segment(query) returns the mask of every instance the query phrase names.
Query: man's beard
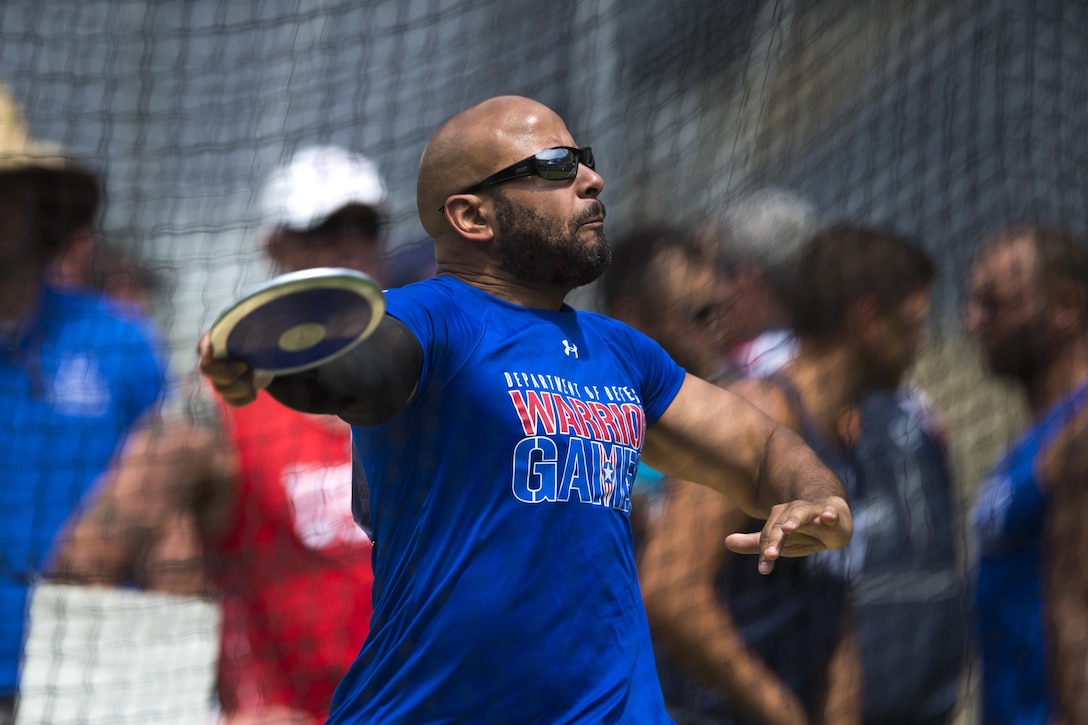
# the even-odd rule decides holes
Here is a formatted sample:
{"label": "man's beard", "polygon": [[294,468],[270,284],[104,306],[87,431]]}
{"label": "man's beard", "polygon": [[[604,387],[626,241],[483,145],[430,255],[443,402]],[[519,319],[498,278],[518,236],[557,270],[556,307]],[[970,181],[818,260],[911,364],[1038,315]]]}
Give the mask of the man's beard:
{"label": "man's beard", "polygon": [[890,363],[880,362],[870,368],[868,379],[863,392],[867,394],[880,391],[893,390],[901,385],[906,375],[906,371],[898,367],[893,367]]}
{"label": "man's beard", "polygon": [[591,220],[603,218],[605,213],[604,205],[597,200],[579,216],[567,223],[551,221],[531,208],[516,205],[500,193],[495,195],[495,208],[501,235],[501,268],[527,284],[544,284],[572,289],[590,283],[599,277],[611,262],[611,251],[603,230],[597,229],[591,241],[585,243],[579,239],[580,226]]}
{"label": "man's beard", "polygon": [[1045,371],[1052,361],[1053,355],[1054,343],[1045,320],[1036,316],[1016,334],[1008,334],[995,345],[984,349],[987,364],[995,375],[1024,384],[1029,384]]}

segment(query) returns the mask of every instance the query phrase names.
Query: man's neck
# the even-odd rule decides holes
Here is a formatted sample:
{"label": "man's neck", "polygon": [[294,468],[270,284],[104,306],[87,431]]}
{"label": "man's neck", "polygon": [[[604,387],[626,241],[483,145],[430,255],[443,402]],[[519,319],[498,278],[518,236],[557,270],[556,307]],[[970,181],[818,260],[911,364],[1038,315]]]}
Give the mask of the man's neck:
{"label": "man's neck", "polygon": [[560,310],[566,297],[570,290],[546,285],[529,285],[513,278],[502,270],[492,269],[481,271],[468,271],[461,269],[440,267],[436,274],[447,274],[460,280],[497,298],[518,306],[553,311]]}
{"label": "man's neck", "polygon": [[861,391],[859,367],[854,356],[842,346],[815,348],[802,342],[798,357],[782,369],[798,389],[805,409],[812,422],[823,435],[830,440],[837,439],[839,419],[846,410],[859,402]]}

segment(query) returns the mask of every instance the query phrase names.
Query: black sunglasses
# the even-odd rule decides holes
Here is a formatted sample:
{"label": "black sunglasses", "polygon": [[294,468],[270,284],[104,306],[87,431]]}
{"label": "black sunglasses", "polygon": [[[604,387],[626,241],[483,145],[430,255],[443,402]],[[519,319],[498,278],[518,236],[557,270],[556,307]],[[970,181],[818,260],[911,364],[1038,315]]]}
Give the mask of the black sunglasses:
{"label": "black sunglasses", "polygon": [[[529,157],[498,171],[479,182],[463,190],[459,194],[472,194],[493,186],[509,181],[536,175],[548,181],[560,181],[577,177],[579,164],[595,170],[595,161],[591,147],[578,148],[561,146],[545,149]],[[444,206],[439,208],[440,212],[444,211]]]}

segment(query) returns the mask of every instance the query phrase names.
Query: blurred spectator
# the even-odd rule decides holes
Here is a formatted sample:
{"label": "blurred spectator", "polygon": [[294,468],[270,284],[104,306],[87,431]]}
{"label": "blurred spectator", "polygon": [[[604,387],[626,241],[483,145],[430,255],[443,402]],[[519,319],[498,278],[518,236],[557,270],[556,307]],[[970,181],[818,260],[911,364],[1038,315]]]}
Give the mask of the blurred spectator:
{"label": "blurred spectator", "polygon": [[[108,482],[102,504],[76,527],[70,546],[69,570],[100,580],[118,581],[127,567],[161,545],[161,537],[185,530],[176,520],[188,521],[203,543],[208,572],[223,600],[224,618],[220,673],[220,701],[229,723],[323,723],[335,688],[352,662],[368,632],[371,610],[370,541],[351,516],[352,462],[349,426],[337,417],[302,414],[280,405],[264,393],[246,408],[221,407],[224,436],[220,442],[201,429],[151,431],[133,444],[125,472]],[[262,245],[278,273],[318,267],[348,267],[382,279],[384,264],[385,185],[375,165],[366,158],[335,147],[306,148],[268,178],[262,193]],[[109,544],[121,541],[133,542],[123,549]]]}
{"label": "blurred spectator", "polygon": [[399,287],[431,277],[436,273],[436,263],[434,241],[428,237],[418,241],[402,245],[391,255],[387,264],[386,287],[391,288]]}
{"label": "blurred spectator", "polygon": [[161,270],[150,266],[112,240],[105,240],[93,235],[83,235],[68,244],[50,267],[50,280],[55,286],[73,289],[95,290],[147,317],[153,317],[156,298],[164,292],[168,282]]}
{"label": "blurred spectator", "polygon": [[[855,644],[846,575],[838,561],[792,560],[766,577],[754,576],[747,567],[735,566],[720,542],[727,531],[757,527],[727,501],[682,481],[669,481],[663,515],[650,532],[641,570],[647,609],[669,656],[662,658],[662,683],[679,723],[848,723],[861,721],[861,669]],[[800,342],[797,357],[771,376],[736,379],[726,385],[802,435],[850,487],[857,475],[839,431],[840,415],[872,388],[894,386],[912,360],[929,305],[928,288],[934,272],[931,260],[898,237],[875,229],[834,226],[816,236],[801,260],[806,272],[793,283],[791,317]]]}
{"label": "blurred spectator", "polygon": [[[728,349],[730,329],[727,323],[727,287],[712,252],[681,230],[651,227],[625,237],[614,243],[612,261],[599,286],[604,312],[651,336],[689,373],[709,380],[719,373]],[[663,492],[661,475],[641,462],[632,490],[632,526],[635,536],[636,556],[640,555],[647,523],[660,503]]]}
{"label": "blurred spectator", "polygon": [[[172,389],[167,389],[157,415],[147,418],[128,435],[117,460],[95,490],[99,494],[74,514],[61,540],[51,576],[57,580],[122,582],[140,589],[182,595],[204,594],[209,588],[203,557],[203,545],[194,510],[215,505],[225,496],[226,461],[212,431],[191,422],[180,410],[171,410]],[[57,287],[96,292],[116,302],[121,312],[154,325],[156,300],[167,283],[164,276],[112,242],[104,241],[97,235],[84,235],[68,246],[51,264],[50,279]],[[103,531],[122,532],[120,511],[131,513],[130,526],[124,529],[125,535],[103,536]],[[127,564],[114,572],[112,581],[101,567],[106,560]],[[160,486],[147,486],[149,480],[162,481]],[[92,577],[88,572],[91,566],[98,569]],[[126,501],[124,508],[117,505],[118,499]]]}
{"label": "blurred spectator", "polygon": [[[856,534],[849,547],[858,641],[864,671],[863,718],[866,723],[884,725],[946,723],[954,717],[966,655],[965,575],[957,544],[960,531],[947,449],[945,416],[923,390],[909,380],[896,389],[877,390],[843,418],[842,425],[858,475],[849,482]],[[735,349],[732,359],[738,370],[757,376],[771,375],[796,354],[796,343],[783,312],[789,304],[793,265],[819,220],[811,204],[781,189],[767,189],[748,195],[731,207],[723,226],[724,252],[734,258],[732,318],[752,341]]]}
{"label": "blurred spectator", "polygon": [[1011,226],[985,241],[977,253],[972,268],[967,315],[968,327],[991,371],[1021,386],[1032,420],[980,487],[972,516],[979,557],[975,598],[978,643],[982,666],[981,721],[985,724],[1076,724],[1088,722],[1088,529],[1084,521],[1088,508],[1088,254],[1081,243],[1062,230],[1040,226]]}
{"label": "blurred spectator", "polygon": [[58,289],[47,281],[49,266],[67,243],[90,236],[99,198],[99,178],[62,149],[30,138],[14,99],[0,86],[0,387],[0,482],[0,506],[5,522],[0,544],[0,722],[11,721],[29,593],[36,578],[48,568],[55,537],[100,474],[106,470],[126,432],[154,407],[163,392],[165,373],[152,330],[124,313],[114,304],[91,292]]}
{"label": "blurred spectator", "polygon": [[770,187],[749,193],[731,204],[720,227],[708,227],[704,232],[720,247],[721,253],[728,262],[731,280],[730,318],[738,339],[730,354],[730,362],[741,373],[762,376],[772,373],[795,355],[795,344],[789,322],[788,300],[797,258],[804,245],[816,230],[819,220],[814,206],[806,200],[784,189]]}
{"label": "blurred spectator", "polygon": [[684,230],[663,228],[645,229],[623,237],[614,244],[612,262],[599,284],[604,306],[609,315],[628,323],[658,341],[685,370],[704,379],[713,378],[719,373],[732,340],[729,319],[727,280],[719,273],[715,257]]}
{"label": "blurred spectator", "polygon": [[859,534],[850,551],[858,634],[864,672],[864,721],[871,725],[942,725],[954,719],[967,654],[969,622],[966,599],[966,574],[959,548],[960,527],[948,457],[944,416],[921,389],[909,382],[896,388],[873,392],[863,402],[846,435],[851,441],[859,474],[850,495]]}

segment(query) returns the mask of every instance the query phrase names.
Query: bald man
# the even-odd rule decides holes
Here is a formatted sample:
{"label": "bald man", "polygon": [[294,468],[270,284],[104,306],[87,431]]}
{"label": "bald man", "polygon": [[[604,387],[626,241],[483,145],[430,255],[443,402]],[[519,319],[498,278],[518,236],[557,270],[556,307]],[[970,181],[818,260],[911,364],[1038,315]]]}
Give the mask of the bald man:
{"label": "bald man", "polygon": [[336,694],[329,723],[419,722],[670,723],[658,684],[635,570],[630,527],[630,488],[640,457],[659,471],[712,486],[767,523],[762,532],[733,534],[727,544],[738,552],[759,554],[752,565],[767,573],[780,556],[799,556],[848,543],[853,525],[841,483],[795,435],[728,392],[686,374],[657,344],[621,323],[565,305],[567,292],[596,278],[611,260],[599,195],[604,184],[588,147],[578,148],[559,115],[528,98],[505,96],[485,101],[453,117],[430,139],[420,163],[417,197],[420,219],[436,246],[437,276],[387,294],[387,312],[374,334],[352,352],[317,369],[271,380],[257,378],[239,361],[214,361],[205,336],[201,349],[201,368],[229,404],[247,405],[262,388],[289,408],[337,415],[353,425],[353,441],[370,489],[355,510],[372,512],[374,611],[368,640]]}

